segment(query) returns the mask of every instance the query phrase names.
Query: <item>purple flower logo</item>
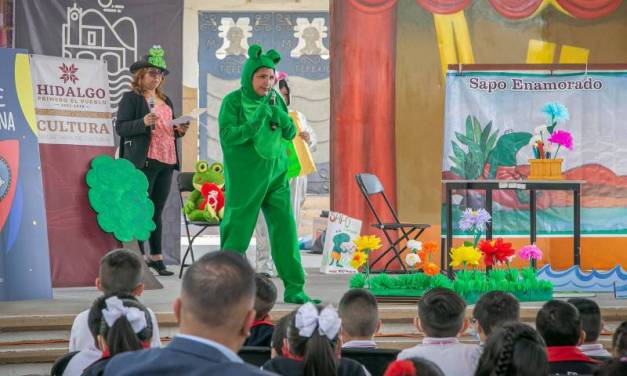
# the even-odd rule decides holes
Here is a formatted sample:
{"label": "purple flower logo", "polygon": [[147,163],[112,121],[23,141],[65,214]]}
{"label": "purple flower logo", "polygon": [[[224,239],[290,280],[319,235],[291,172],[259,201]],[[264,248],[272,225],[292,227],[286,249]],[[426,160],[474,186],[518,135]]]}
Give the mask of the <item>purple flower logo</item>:
{"label": "purple flower logo", "polygon": [[76,75],[76,71],[77,73],[78,69],[74,64],[69,65],[69,66],[64,63],[62,63],[62,64],[59,68],[63,74],[59,77],[66,83],[70,80],[74,85],[79,79]]}

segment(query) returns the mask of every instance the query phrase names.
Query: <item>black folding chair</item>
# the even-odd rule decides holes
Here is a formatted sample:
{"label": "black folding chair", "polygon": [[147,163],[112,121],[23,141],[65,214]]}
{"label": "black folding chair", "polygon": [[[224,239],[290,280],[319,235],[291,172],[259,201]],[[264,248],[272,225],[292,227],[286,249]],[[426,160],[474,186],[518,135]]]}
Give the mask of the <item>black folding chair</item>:
{"label": "black folding chair", "polygon": [[259,367],[263,366],[265,363],[271,359],[271,347],[249,346],[242,346],[239,351],[238,354],[246,364],[247,363]]}
{"label": "black folding chair", "polygon": [[[188,241],[188,245],[181,263],[179,275],[180,279],[182,276],[184,267],[190,266],[185,262],[189,254],[191,254],[192,264],[195,260],[193,249],[193,241],[209,227],[219,227],[220,223],[213,223],[194,221],[189,221],[186,215],[183,212],[186,233]],[[193,185],[193,177],[194,173],[190,172],[183,172],[179,174],[177,179],[179,191],[179,195],[181,202],[181,207],[184,207],[183,193],[193,192],[195,189]],[[200,229],[191,236],[190,225],[200,227]]]}
{"label": "black folding chair", "polygon": [[[400,265],[404,272],[408,272],[400,256],[403,251],[407,249],[406,245],[399,249],[397,248],[403,240],[415,240],[431,225],[427,224],[407,223],[401,223],[397,214],[384,192],[384,188],[377,176],[367,173],[361,173],[355,175],[357,183],[367,203],[377,222],[371,226],[376,228],[382,230],[390,246],[385,250],[375,259],[370,264],[373,272],[385,272],[394,260],[398,260]],[[383,223],[372,202],[370,197],[379,194],[382,196],[395,222],[391,223]],[[374,270],[374,265],[389,253],[393,253],[393,257],[386,263],[383,270]],[[394,242],[390,232],[399,237]],[[399,229],[402,234],[399,234]]]}
{"label": "black folding chair", "polygon": [[341,353],[342,357],[354,360],[362,364],[369,372],[373,376],[381,376],[384,374],[387,367],[392,361],[396,360],[397,356],[400,351],[399,349],[388,349],[354,348],[342,348]]}

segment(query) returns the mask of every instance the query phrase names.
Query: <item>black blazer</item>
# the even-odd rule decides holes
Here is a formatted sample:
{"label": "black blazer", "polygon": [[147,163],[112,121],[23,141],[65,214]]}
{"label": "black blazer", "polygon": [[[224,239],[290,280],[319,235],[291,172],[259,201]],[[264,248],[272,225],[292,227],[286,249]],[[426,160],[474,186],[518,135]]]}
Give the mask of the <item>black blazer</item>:
{"label": "black blazer", "polygon": [[206,375],[225,376],[261,376],[269,374],[260,369],[244,363],[235,363],[226,358],[220,351],[208,345],[185,338],[175,337],[168,346],[161,348],[153,348],[139,351],[122,353],[115,356],[109,361],[104,372],[104,376],[147,376],[151,375],[174,376],[202,376]]}
{"label": "black blazer", "polygon": [[[145,167],[151,135],[151,127],[145,126],[143,119],[150,111],[147,103],[144,97],[130,90],[124,94],[118,106],[118,112],[115,127],[116,133],[120,136],[119,157],[127,159],[133,163],[138,170]],[[177,142],[175,142],[175,147],[177,158],[175,169],[179,169],[179,156]],[[171,109],[174,115],[173,105],[170,99],[167,96],[165,102]],[[179,137],[175,131],[175,137]]]}

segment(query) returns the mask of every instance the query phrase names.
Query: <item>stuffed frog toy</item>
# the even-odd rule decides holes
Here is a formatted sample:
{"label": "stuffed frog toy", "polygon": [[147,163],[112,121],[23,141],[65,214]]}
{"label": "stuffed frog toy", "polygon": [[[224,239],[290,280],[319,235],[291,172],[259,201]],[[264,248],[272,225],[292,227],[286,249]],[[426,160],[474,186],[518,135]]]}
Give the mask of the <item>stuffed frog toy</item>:
{"label": "stuffed frog toy", "polygon": [[225,196],[223,191],[225,178],[223,173],[224,169],[223,164],[217,162],[210,165],[207,161],[197,161],[195,168],[195,172],[193,176],[193,185],[195,189],[187,199],[183,209],[187,217],[191,222],[196,221],[213,223],[217,223],[222,220],[224,213]]}

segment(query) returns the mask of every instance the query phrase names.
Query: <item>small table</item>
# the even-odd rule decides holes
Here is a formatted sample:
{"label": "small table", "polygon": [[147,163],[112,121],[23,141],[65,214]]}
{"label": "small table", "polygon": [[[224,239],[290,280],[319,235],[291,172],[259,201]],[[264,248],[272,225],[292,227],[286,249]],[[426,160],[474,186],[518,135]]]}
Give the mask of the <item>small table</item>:
{"label": "small table", "polygon": [[[530,193],[530,242],[535,244],[536,238],[536,191],[541,190],[560,190],[573,192],[574,205],[574,232],[573,236],[574,240],[574,265],[580,265],[580,203],[581,185],[586,182],[582,180],[442,180],[446,195],[446,251],[441,254],[442,268],[446,268],[449,276],[452,276],[453,269],[448,266],[448,260],[452,244],[453,233],[452,216],[452,190],[486,190],[486,205],[485,209],[492,217],[492,191],[505,189],[510,190],[528,190]],[[492,220],[486,225],[486,240],[492,240]],[[532,259],[533,266],[536,266]]]}

